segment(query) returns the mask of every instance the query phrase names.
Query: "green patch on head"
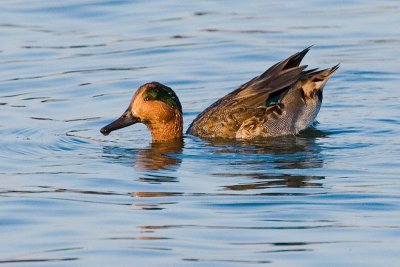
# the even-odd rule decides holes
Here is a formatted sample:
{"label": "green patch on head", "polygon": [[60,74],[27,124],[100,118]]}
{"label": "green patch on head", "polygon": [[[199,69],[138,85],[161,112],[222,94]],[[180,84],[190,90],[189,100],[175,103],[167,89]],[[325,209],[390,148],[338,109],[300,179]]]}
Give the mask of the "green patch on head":
{"label": "green patch on head", "polygon": [[172,107],[177,107],[182,113],[182,107],[180,102],[177,96],[174,91],[170,88],[166,86],[159,83],[153,82],[142,95],[144,101],[159,101],[163,102],[169,106]]}

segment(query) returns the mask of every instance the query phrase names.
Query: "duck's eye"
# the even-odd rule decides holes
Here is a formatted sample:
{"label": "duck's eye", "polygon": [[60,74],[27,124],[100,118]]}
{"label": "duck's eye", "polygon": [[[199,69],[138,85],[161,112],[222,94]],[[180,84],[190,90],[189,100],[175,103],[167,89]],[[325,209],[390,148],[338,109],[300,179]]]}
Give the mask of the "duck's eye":
{"label": "duck's eye", "polygon": [[150,101],[150,96],[149,98],[148,96],[144,98],[144,101]]}

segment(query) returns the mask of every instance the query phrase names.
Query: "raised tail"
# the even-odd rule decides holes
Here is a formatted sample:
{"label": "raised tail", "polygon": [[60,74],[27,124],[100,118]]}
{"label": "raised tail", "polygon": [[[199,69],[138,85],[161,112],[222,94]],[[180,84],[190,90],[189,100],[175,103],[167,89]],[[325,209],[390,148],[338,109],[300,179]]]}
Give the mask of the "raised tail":
{"label": "raised tail", "polygon": [[339,68],[340,64],[338,64],[330,68],[322,70],[315,69],[307,71],[305,71],[303,76],[301,80],[302,84],[302,88],[305,96],[312,96],[315,90],[319,90],[322,91],[325,85],[333,73]]}

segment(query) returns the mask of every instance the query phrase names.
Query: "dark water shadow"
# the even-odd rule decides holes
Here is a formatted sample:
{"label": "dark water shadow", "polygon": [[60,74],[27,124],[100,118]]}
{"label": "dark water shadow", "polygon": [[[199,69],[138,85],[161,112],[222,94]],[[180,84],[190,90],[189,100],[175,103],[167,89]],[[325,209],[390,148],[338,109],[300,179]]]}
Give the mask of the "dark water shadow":
{"label": "dark water shadow", "polygon": [[[275,163],[279,163],[281,159],[283,164],[278,164],[278,168],[317,168],[321,167],[321,161],[312,159],[322,159],[320,153],[322,149],[320,145],[315,141],[318,139],[328,137],[327,133],[311,128],[296,136],[292,135],[252,140],[237,140],[215,139],[205,141],[210,145],[216,149],[212,153],[219,154],[228,154],[249,155],[249,157],[244,157],[245,162],[251,165],[251,161],[246,161],[250,159],[273,159]],[[260,163],[260,161],[256,161],[256,163]]]}
{"label": "dark water shadow", "polygon": [[226,167],[213,174],[216,176],[246,178],[248,182],[223,186],[225,190],[239,191],[261,189],[276,187],[322,187],[322,180],[326,177],[319,175],[313,175],[312,169],[321,169],[324,165],[324,156],[321,152],[322,148],[317,140],[328,137],[329,133],[323,132],[314,128],[310,128],[295,136],[286,136],[264,139],[248,141],[212,140],[207,140],[208,144],[216,149],[212,152],[216,155],[226,155],[233,154],[238,156],[226,162]]}
{"label": "dark water shadow", "polygon": [[248,176],[252,177],[252,182],[241,184],[237,184],[224,186],[224,189],[234,191],[241,191],[261,189],[277,187],[287,187],[291,188],[310,187],[322,187],[322,182],[319,180],[323,180],[325,176],[299,175],[283,174],[281,175],[253,174]]}

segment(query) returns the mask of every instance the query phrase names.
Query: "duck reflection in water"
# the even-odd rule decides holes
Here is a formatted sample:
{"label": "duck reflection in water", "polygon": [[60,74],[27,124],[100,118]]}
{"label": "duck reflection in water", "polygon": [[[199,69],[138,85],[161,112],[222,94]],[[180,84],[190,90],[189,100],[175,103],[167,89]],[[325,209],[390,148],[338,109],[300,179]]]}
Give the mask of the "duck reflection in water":
{"label": "duck reflection in water", "polygon": [[[322,148],[318,141],[330,134],[311,128],[296,136],[288,136],[276,137],[265,140],[242,141],[215,139],[207,140],[207,146],[212,148],[204,153],[211,153],[211,157],[217,157],[220,167],[211,174],[213,175],[223,177],[244,178],[245,182],[224,186],[224,190],[252,190],[279,187],[322,187],[323,176],[310,174],[312,169],[322,168],[324,164],[324,156],[321,152]],[[170,172],[176,171],[180,166],[182,161],[183,141],[177,140],[173,142],[159,142],[151,143],[149,147],[141,149],[127,149],[119,147],[104,147],[104,153],[105,157],[126,165],[133,166],[138,170],[145,171],[144,175],[140,177],[138,181],[153,183],[178,182],[178,177]],[[233,154],[236,156],[227,160],[222,159],[224,154]]]}
{"label": "duck reflection in water", "polygon": [[182,152],[183,146],[184,144],[182,140],[175,140],[172,142],[156,142],[151,143],[150,148],[146,149],[140,149],[136,159],[135,165],[137,169],[142,170],[165,170],[167,169],[172,170],[176,170],[180,165],[182,160],[179,156]]}
{"label": "duck reflection in water", "polygon": [[106,158],[115,160],[126,165],[134,165],[137,170],[148,170],[152,171],[161,170],[174,170],[178,169],[182,161],[180,155],[182,151],[184,143],[183,140],[175,140],[172,142],[153,142],[148,147],[141,149],[130,149],[118,147],[107,146],[103,148],[103,153]]}
{"label": "duck reflection in water", "polygon": [[[326,177],[318,175],[310,175],[310,171],[306,171],[307,175],[302,169],[306,170],[322,168],[324,164],[324,157],[321,153],[321,146],[315,141],[319,138],[325,137],[329,134],[317,130],[312,128],[303,132],[298,136],[284,136],[269,139],[267,143],[263,139],[258,142],[237,142],[234,144],[221,140],[210,140],[209,143],[216,147],[215,154],[236,154],[247,155],[244,157],[240,157],[240,160],[227,163],[227,166],[214,175],[219,176],[241,178],[245,178],[246,182],[223,186],[225,190],[239,191],[281,187],[322,187],[322,181]],[[242,169],[246,166],[245,170]]]}

